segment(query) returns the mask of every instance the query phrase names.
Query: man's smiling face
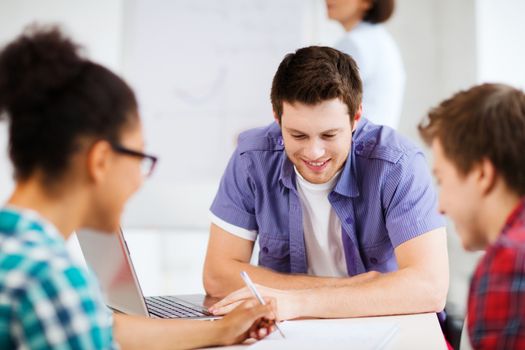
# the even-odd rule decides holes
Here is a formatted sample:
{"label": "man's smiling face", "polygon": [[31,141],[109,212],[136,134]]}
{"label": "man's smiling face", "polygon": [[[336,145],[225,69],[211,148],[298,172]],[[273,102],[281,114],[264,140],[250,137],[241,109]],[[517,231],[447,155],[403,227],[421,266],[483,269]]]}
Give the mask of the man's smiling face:
{"label": "man's smiling face", "polygon": [[311,183],[319,184],[328,182],[345,164],[350,150],[352,138],[352,127],[347,105],[337,98],[311,106],[297,102],[292,104],[287,102],[283,102],[283,111],[281,119],[281,126],[286,154],[304,179]]}

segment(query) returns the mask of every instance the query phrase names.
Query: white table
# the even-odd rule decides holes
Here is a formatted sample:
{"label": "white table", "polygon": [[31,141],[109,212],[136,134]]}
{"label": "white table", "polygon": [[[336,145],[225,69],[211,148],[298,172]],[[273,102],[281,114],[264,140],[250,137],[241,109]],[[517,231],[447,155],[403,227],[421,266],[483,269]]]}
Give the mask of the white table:
{"label": "white table", "polygon": [[[353,324],[362,326],[368,324],[372,325],[375,321],[384,323],[386,321],[396,323],[399,327],[399,329],[385,349],[394,350],[420,350],[418,349],[432,350],[437,349],[442,350],[447,348],[437,317],[435,313],[427,313],[423,314],[419,314],[392,316],[354,318],[332,320],[323,320],[323,322],[336,322],[339,324],[347,324],[350,328]],[[241,345],[229,346],[220,349],[243,349],[247,350],[250,344],[243,344]],[[290,322],[308,322],[299,320]]]}

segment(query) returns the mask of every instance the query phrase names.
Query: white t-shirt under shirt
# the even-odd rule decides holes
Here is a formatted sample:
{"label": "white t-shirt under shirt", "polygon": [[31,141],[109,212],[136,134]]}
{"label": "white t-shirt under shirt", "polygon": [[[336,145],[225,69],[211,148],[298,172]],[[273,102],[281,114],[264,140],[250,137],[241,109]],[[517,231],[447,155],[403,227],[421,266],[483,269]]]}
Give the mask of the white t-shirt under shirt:
{"label": "white t-shirt under shirt", "polygon": [[342,228],[340,220],[336,214],[329,201],[328,196],[337,182],[339,177],[339,173],[326,183],[320,184],[314,184],[310,183],[303,178],[295,168],[297,188],[302,208],[304,236],[307,259],[308,270],[308,274],[317,276],[336,277],[348,276],[342,240]]}
{"label": "white t-shirt under shirt", "polygon": [[[304,236],[308,268],[307,273],[310,275],[330,277],[341,277],[348,276],[342,240],[342,227],[339,219],[329,201],[328,196],[339,179],[340,173],[336,174],[329,182],[322,184],[312,184],[305,180],[295,168],[297,188],[302,208]],[[210,212],[210,218],[213,223],[225,230],[241,238],[253,241],[257,238],[257,232],[249,230],[227,223]]]}
{"label": "white t-shirt under shirt", "polygon": [[405,84],[405,72],[398,47],[391,36],[382,25],[372,24],[365,22],[360,22],[357,26],[345,34],[341,40],[335,45],[336,49],[352,56],[358,65],[363,85],[363,115],[374,123],[389,126],[395,129],[399,124],[402,106]]}

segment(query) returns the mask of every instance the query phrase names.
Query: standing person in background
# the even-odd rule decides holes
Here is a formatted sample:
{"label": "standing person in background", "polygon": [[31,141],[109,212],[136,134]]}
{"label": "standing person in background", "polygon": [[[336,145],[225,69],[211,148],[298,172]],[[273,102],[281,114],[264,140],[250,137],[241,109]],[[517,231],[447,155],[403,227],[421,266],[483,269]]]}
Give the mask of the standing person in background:
{"label": "standing person in background", "polygon": [[391,36],[380,23],[387,21],[391,16],[394,10],[394,0],[326,0],[327,12],[329,18],[337,21],[343,26],[346,33],[343,37],[334,47],[339,50],[352,56],[358,64],[363,84],[363,116],[377,124],[386,125],[396,129],[399,124],[402,107],[405,83],[405,73],[401,56],[398,47]]}
{"label": "standing person in background", "polygon": [[114,232],[119,228],[120,217],[126,202],[153,170],[156,158],[144,153],[144,143],[137,103],[133,91],[123,80],[104,67],[80,56],[77,45],[62,35],[58,29],[36,28],[20,36],[0,52],[0,116],[7,116],[9,123],[9,155],[14,166],[16,186],[6,205],[0,207],[0,349],[107,349],[121,347],[125,349],[178,349],[230,344],[244,341],[248,337],[263,338],[272,328],[263,318],[274,318],[271,306],[254,305],[253,299],[219,321],[165,320],[111,313],[104,303],[97,282],[84,268],[77,265],[66,250],[65,241],[74,230],[89,228],[105,232]]}

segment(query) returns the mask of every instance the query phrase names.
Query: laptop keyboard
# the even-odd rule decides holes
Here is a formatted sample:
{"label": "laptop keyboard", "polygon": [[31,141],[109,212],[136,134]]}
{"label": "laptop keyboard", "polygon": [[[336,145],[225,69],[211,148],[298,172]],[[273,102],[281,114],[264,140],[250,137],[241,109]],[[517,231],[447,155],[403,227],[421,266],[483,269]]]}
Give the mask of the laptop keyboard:
{"label": "laptop keyboard", "polygon": [[212,315],[203,308],[193,307],[187,304],[180,303],[180,300],[176,298],[167,296],[156,296],[145,298],[146,303],[149,313],[160,318],[182,318],[195,317],[210,316]]}

